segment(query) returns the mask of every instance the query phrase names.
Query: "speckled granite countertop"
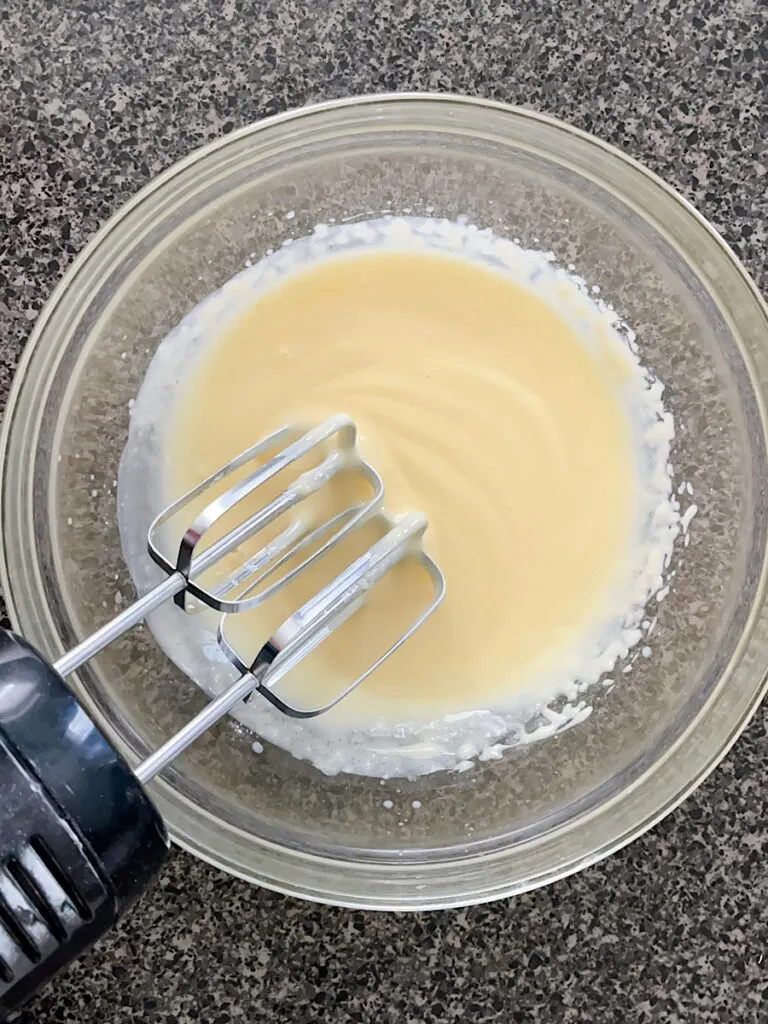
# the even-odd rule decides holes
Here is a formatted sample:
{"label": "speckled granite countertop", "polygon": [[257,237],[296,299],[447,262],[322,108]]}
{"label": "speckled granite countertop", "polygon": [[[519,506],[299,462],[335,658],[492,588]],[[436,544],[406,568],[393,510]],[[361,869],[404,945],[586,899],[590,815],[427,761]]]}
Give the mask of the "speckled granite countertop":
{"label": "speckled granite countertop", "polygon": [[[720,229],[766,292],[768,288],[768,135],[765,99],[768,82],[768,22],[758,0],[624,0],[584,5],[576,0],[376,2],[285,0],[157,3],[146,0],[113,0],[112,4],[0,0],[0,393],[3,397],[32,322],[55,281],[92,232],[148,179],[196,146],[256,118],[313,100],[375,90],[418,89],[471,93],[531,106],[568,120],[638,157],[681,190]],[[178,852],[158,884],[119,929],[20,1016],[23,1024],[99,1024],[286,1021],[468,1022],[747,1022],[768,1020],[768,713],[763,708],[727,760],[685,805],[630,848],[573,878],[514,900],[469,910],[387,917],[311,906],[245,885]]]}

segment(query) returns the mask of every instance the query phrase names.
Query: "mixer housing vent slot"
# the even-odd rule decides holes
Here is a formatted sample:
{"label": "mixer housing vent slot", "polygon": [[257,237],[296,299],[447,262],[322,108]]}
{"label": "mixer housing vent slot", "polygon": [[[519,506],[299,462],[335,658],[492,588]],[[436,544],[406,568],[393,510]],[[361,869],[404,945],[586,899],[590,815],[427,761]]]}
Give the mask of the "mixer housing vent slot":
{"label": "mixer housing vent slot", "polygon": [[72,886],[62,877],[63,873],[40,837],[34,837],[0,867],[0,991],[53,952],[60,944],[66,941],[85,920],[79,905],[81,901],[72,895]]}

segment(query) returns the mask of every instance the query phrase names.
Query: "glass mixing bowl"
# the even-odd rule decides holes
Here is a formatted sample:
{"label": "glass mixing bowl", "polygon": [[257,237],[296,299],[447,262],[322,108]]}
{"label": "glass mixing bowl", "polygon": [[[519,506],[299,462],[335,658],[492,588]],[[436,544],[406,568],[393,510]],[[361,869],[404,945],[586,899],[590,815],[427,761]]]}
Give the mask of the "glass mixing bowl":
{"label": "glass mixing bowl", "polygon": [[[459,217],[555,255],[599,288],[637,333],[642,359],[667,384],[666,399],[678,425],[673,460],[678,481],[691,481],[698,512],[676,560],[672,590],[659,606],[651,653],[612,689],[598,686],[589,719],[549,740],[510,750],[502,761],[479,763],[469,772],[386,782],[350,776],[327,777],[276,748],[252,752],[254,737],[230,720],[218,724],[150,788],[176,842],[230,872],[291,894],[344,905],[396,909],[442,907],[488,900],[539,885],[589,864],[631,840],[676,805],[718,762],[748,720],[763,692],[768,662],[768,614],[764,594],[767,497],[765,394],[768,371],[768,314],[752,283],[727,246],[690,206],[653,175],[615,150],[555,120],[490,102],[437,96],[399,95],[330,103],[271,118],[196,152],[151,183],[101,230],[60,283],[35,328],[16,379],[6,416],[2,445],[2,579],[15,626],[52,658],[111,617],[133,594],[118,538],[114,480],[128,429],[129,404],[161,339],[191,308],[253,260],[322,222],[366,219],[390,212]],[[128,634],[78,673],[71,684],[103,729],[132,762],[139,759],[203,706],[203,694],[166,659],[145,627]]]}

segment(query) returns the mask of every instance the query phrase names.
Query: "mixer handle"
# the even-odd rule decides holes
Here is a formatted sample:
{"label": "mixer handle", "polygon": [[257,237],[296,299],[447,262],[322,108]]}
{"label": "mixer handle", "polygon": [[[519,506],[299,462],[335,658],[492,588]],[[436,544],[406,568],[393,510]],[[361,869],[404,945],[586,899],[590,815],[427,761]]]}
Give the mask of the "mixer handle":
{"label": "mixer handle", "polygon": [[110,745],[53,667],[20,637],[0,629],[0,1021],[8,1015],[57,972],[106,932],[155,877],[168,852],[168,838],[159,814],[120,754]]}

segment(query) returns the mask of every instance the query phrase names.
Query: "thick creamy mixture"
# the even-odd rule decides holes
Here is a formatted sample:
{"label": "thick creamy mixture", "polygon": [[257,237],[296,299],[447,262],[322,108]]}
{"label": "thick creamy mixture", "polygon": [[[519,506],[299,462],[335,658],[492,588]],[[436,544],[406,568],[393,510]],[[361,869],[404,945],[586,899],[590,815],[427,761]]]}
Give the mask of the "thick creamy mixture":
{"label": "thick creamy mixture", "polygon": [[[428,548],[447,578],[446,602],[410,642],[345,702],[344,713],[363,719],[382,716],[388,721],[476,709],[525,689],[533,665],[550,660],[594,615],[626,568],[636,483],[628,424],[612,385],[622,368],[617,359],[600,360],[587,350],[564,319],[542,301],[502,275],[453,256],[388,252],[339,257],[292,276],[241,314],[199,361],[179,402],[168,446],[172,470],[170,492],[180,495],[265,434],[287,423],[317,423],[336,412],[349,413],[360,429],[362,450],[384,478],[387,510],[396,515],[419,508],[429,517]],[[386,608],[363,609],[344,633],[344,648],[314,663],[310,684],[325,691],[323,669],[337,682],[376,651],[376,630],[386,630]],[[296,591],[287,587],[260,616],[248,615],[248,630],[266,637],[269,624],[290,614],[297,605]],[[391,586],[392,615],[398,611],[399,593]],[[316,590],[325,572],[320,566],[312,575]]]}
{"label": "thick creamy mixture", "polygon": [[[237,716],[268,738],[330,770],[352,770],[372,774],[420,773],[496,752],[525,719],[521,709],[541,708],[559,694],[573,699],[639,640],[643,604],[662,578],[680,518],[669,498],[668,449],[672,423],[660,404],[661,389],[642,371],[630,346],[616,334],[610,316],[546,258],[485,234],[447,224],[443,230],[401,222],[397,230],[383,226],[324,229],[353,238],[349,246],[307,241],[304,252],[279,253],[274,267],[231,283],[229,301],[200,314],[194,327],[168,340],[175,353],[158,352],[137,405],[135,432],[149,433],[163,451],[162,498],[177,497],[262,436],[286,423],[314,424],[337,412],[349,413],[359,425],[362,451],[384,477],[387,510],[396,515],[418,508],[430,519],[426,545],[447,578],[446,602],[410,642],[331,714],[308,725],[284,720],[255,700]],[[285,685],[292,700],[313,706],[358,672],[419,606],[425,593],[405,568],[382,586],[377,598]],[[213,693],[229,679],[214,649],[205,615],[180,623],[174,608],[152,623],[156,635],[178,662]],[[256,612],[229,620],[231,636],[243,646],[262,639],[328,576],[323,565]],[[181,353],[195,356],[164,414],[150,411]],[[583,715],[586,705],[575,700],[565,718]],[[196,637],[198,653],[181,652]]]}

